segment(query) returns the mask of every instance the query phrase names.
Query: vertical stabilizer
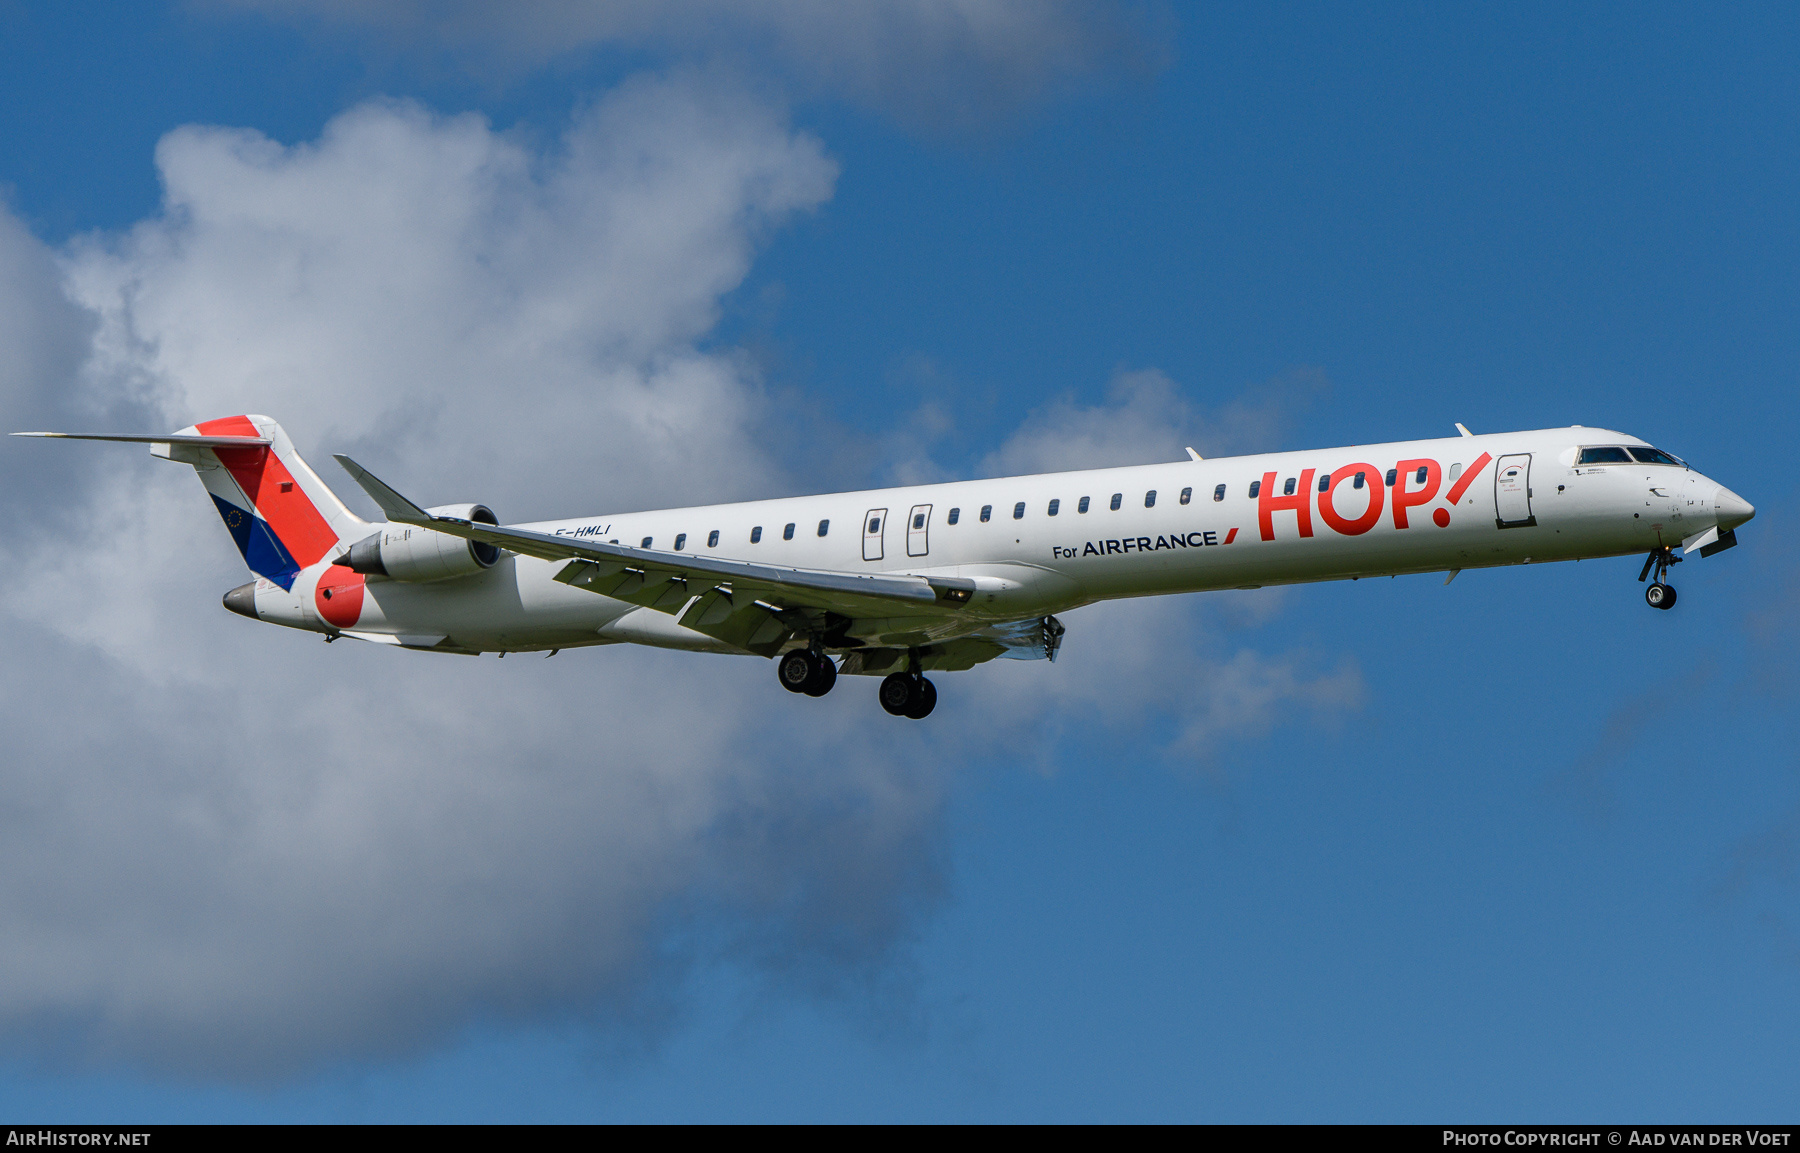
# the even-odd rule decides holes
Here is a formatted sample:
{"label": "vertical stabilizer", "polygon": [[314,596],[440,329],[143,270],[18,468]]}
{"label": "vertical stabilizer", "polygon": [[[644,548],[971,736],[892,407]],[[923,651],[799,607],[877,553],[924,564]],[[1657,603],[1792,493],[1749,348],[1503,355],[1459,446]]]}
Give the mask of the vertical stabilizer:
{"label": "vertical stabilizer", "polygon": [[288,590],[299,572],[370,532],[368,524],[349,510],[298,454],[279,423],[263,415],[240,415],[205,421],[182,431],[175,436],[266,438],[269,444],[239,447],[201,446],[172,442],[154,444],[154,454],[194,466],[251,571]]}

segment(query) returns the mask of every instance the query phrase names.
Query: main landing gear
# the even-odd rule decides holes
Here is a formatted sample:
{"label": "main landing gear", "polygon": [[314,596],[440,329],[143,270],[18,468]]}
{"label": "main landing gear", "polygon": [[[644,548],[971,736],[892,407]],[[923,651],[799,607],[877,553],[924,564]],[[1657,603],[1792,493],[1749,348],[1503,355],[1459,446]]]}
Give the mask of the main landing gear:
{"label": "main landing gear", "polygon": [[879,691],[879,699],[883,709],[892,715],[921,720],[931,713],[937,701],[937,693],[931,681],[916,673],[894,673],[883,679]]}
{"label": "main landing gear", "polygon": [[1642,582],[1649,578],[1654,570],[1654,579],[1645,590],[1645,600],[1651,607],[1664,610],[1672,608],[1677,601],[1677,593],[1674,587],[1666,583],[1665,579],[1668,568],[1673,564],[1680,563],[1683,558],[1676,556],[1669,547],[1661,547],[1651,552],[1645,562],[1638,579]]}
{"label": "main landing gear", "polygon": [[[829,657],[820,651],[797,649],[782,655],[777,666],[778,678],[783,687],[792,692],[818,697],[830,692],[837,678],[837,668]],[[932,682],[915,671],[889,675],[881,683],[878,694],[881,705],[889,714],[922,720],[934,710],[938,694]]]}
{"label": "main landing gear", "polygon": [[837,668],[825,653],[808,650],[794,650],[783,656],[778,663],[778,677],[782,686],[790,691],[820,697],[829,692],[837,680]]}

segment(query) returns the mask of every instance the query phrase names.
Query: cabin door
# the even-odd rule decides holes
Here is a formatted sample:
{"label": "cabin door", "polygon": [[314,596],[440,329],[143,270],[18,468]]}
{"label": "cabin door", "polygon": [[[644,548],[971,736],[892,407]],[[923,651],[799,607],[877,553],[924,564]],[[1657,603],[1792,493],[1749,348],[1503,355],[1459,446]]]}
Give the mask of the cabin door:
{"label": "cabin door", "polygon": [[929,521],[932,505],[914,505],[910,512],[907,528],[907,553],[909,557],[919,557],[926,556],[928,552],[928,537]]}
{"label": "cabin door", "polygon": [[1495,481],[1495,501],[1497,526],[1501,528],[1523,527],[1537,524],[1531,506],[1530,468],[1531,453],[1502,456],[1496,464]]}
{"label": "cabin door", "polygon": [[870,509],[865,515],[863,523],[863,557],[865,561],[878,561],[883,559],[884,553],[883,545],[887,514],[887,509]]}

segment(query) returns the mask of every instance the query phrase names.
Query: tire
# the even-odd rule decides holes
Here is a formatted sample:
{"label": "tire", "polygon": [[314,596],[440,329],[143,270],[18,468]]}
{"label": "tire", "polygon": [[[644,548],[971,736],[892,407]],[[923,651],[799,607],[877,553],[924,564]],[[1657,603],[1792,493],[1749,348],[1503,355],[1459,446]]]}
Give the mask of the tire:
{"label": "tire", "polygon": [[1671,607],[1675,602],[1676,596],[1675,591],[1672,587],[1656,581],[1646,588],[1645,595],[1646,603],[1651,607],[1665,610]]}
{"label": "tire", "polygon": [[915,701],[904,715],[911,719],[922,720],[932,712],[937,701],[937,693],[932,681],[920,677],[916,684]]}
{"label": "tire", "polygon": [[837,668],[830,658],[822,654],[815,654],[812,679],[801,690],[811,697],[822,697],[832,690],[837,678]]}
{"label": "tire", "polygon": [[778,663],[778,678],[783,687],[792,692],[804,692],[816,674],[811,654],[804,650],[794,650],[784,655]]}
{"label": "tire", "polygon": [[1660,607],[1665,610],[1672,608],[1675,604],[1677,600],[1677,593],[1675,587],[1664,584],[1666,592],[1664,601]]}
{"label": "tire", "polygon": [[913,706],[915,694],[914,679],[907,673],[894,673],[883,679],[878,691],[878,698],[883,709],[893,716],[907,716]]}

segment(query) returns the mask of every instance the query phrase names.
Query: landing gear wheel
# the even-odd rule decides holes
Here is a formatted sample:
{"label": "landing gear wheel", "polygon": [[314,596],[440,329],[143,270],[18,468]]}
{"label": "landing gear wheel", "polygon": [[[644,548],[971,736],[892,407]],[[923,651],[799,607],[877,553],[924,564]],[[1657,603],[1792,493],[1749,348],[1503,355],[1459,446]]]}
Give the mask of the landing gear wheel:
{"label": "landing gear wheel", "polygon": [[885,678],[880,686],[878,697],[883,709],[892,715],[922,720],[934,709],[937,699],[937,692],[930,681],[916,674],[894,673]]}
{"label": "landing gear wheel", "polygon": [[883,679],[878,691],[878,699],[884,710],[895,716],[906,716],[913,703],[914,695],[914,677],[905,673],[894,673]]}
{"label": "landing gear wheel", "polygon": [[778,678],[783,686],[790,691],[817,697],[829,693],[837,678],[837,669],[828,656],[808,650],[795,650],[783,655],[778,665]]}
{"label": "landing gear wheel", "polygon": [[910,719],[921,720],[928,716],[934,708],[937,701],[937,693],[933,684],[927,679],[919,677],[915,685],[915,698],[911,706],[904,715]]}
{"label": "landing gear wheel", "polygon": [[822,654],[811,654],[814,662],[813,677],[801,690],[808,695],[814,697],[822,697],[832,689],[837,678],[837,669],[829,657]]}
{"label": "landing gear wheel", "polygon": [[1676,555],[1671,547],[1659,547],[1649,554],[1640,573],[1639,581],[1652,579],[1645,592],[1645,600],[1651,607],[1664,610],[1672,608],[1676,601],[1676,590],[1665,582],[1666,571],[1673,565],[1681,562],[1682,558]]}
{"label": "landing gear wheel", "polygon": [[798,693],[807,691],[808,686],[815,676],[815,668],[811,652],[804,650],[795,650],[783,655],[778,664],[778,678],[783,687],[792,692]]}

